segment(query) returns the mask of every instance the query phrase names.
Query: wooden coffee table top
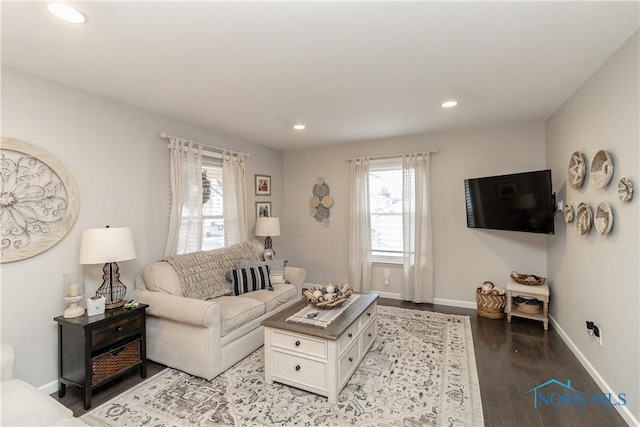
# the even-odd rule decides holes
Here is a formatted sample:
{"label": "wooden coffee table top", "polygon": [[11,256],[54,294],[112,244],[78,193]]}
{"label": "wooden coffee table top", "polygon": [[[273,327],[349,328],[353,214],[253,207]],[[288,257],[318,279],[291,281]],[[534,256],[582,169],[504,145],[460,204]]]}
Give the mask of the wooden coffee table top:
{"label": "wooden coffee table top", "polygon": [[[357,294],[360,296],[325,328],[302,323],[292,322],[287,322],[286,319],[299,311],[309,304],[305,299],[262,321],[263,326],[302,334],[323,339],[337,340],[366,309],[378,298],[378,294],[366,293],[364,294]],[[317,309],[320,311],[325,309]]]}

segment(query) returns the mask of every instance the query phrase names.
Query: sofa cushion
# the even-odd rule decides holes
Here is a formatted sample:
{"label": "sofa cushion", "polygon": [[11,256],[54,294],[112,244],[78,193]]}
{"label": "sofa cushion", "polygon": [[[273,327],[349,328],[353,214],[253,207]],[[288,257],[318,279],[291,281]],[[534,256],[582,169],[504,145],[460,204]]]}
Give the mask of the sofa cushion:
{"label": "sofa cushion", "polygon": [[257,291],[263,289],[273,290],[269,276],[269,267],[265,265],[262,266],[234,269],[230,272],[231,287],[233,295],[240,295],[249,292]]}
{"label": "sofa cushion", "polygon": [[266,312],[265,308],[265,304],[257,299],[243,298],[236,296],[223,296],[214,299],[220,305],[221,327],[221,336],[225,336],[230,332],[250,321],[259,317]]}
{"label": "sofa cushion", "polygon": [[151,291],[168,293],[174,295],[183,296],[182,290],[178,276],[174,268],[168,263],[163,261],[161,262],[155,262],[144,267],[142,274],[146,287]]}
{"label": "sofa cushion", "polygon": [[169,257],[165,259],[175,270],[178,276],[183,295],[188,298],[207,299],[230,294],[231,289],[226,277],[229,271],[234,268],[239,259],[248,259],[259,260],[261,255],[261,248],[250,242],[246,241],[231,246],[209,251],[201,251]]}
{"label": "sofa cushion", "polygon": [[294,299],[299,298],[296,286],[289,284],[273,284],[273,291],[265,290],[261,290],[240,295],[238,296],[244,299],[254,299],[262,302],[265,306],[266,312],[270,312],[284,303]]}

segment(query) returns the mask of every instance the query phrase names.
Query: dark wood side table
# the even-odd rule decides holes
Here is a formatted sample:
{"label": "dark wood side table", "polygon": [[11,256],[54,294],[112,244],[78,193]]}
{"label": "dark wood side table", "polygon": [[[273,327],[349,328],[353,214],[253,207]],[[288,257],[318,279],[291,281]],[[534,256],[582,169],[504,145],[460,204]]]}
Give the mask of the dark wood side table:
{"label": "dark wood side table", "polygon": [[67,385],[76,385],[84,389],[84,409],[91,408],[91,394],[94,389],[136,368],[140,368],[141,378],[147,377],[146,353],[146,304],[141,304],[137,307],[127,310],[121,307],[109,310],[102,314],[89,317],[85,314],[79,317],[67,319],[62,316],[53,318],[58,323],[59,337],[59,396],[64,397]]}

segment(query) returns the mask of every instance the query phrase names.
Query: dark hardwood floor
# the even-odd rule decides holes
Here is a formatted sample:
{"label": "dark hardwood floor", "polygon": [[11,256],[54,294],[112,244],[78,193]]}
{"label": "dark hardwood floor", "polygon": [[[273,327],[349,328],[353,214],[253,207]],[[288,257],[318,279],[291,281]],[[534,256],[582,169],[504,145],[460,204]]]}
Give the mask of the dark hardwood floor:
{"label": "dark hardwood floor", "polygon": [[[594,392],[600,393],[599,388],[552,326],[545,333],[541,322],[515,317],[509,325],[505,319],[499,320],[478,317],[475,310],[428,304],[420,304],[381,298],[379,304],[407,308],[470,316],[485,424],[489,426],[556,426],[579,427],[627,426],[624,420],[612,406],[587,405],[583,406],[550,406],[541,405],[535,410],[532,389],[553,378],[564,383],[569,379],[574,388],[590,395]],[[142,381],[137,370],[94,391],[92,402],[92,409]],[[57,393],[50,395],[74,411],[75,417],[86,413],[83,407],[82,395],[78,387],[68,386],[66,396],[59,399]],[[147,368],[149,377],[163,370],[163,366],[150,361]]]}

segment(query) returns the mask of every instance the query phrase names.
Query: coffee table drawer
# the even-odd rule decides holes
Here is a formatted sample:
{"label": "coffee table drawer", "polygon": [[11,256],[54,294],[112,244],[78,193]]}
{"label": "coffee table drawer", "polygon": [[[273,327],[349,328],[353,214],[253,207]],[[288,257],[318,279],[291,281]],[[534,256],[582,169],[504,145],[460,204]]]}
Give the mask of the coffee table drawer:
{"label": "coffee table drawer", "polygon": [[359,321],[355,321],[344,333],[338,340],[338,346],[340,355],[352,342],[357,340],[360,328]]}
{"label": "coffee table drawer", "polygon": [[274,378],[284,380],[294,384],[299,384],[301,388],[310,387],[319,390],[327,390],[326,371],[326,363],[277,351],[274,351],[274,360],[272,374]]}
{"label": "coffee table drawer", "polygon": [[362,340],[362,347],[363,351],[368,350],[372,343],[375,339],[377,331],[376,327],[377,323],[375,317],[370,324],[364,331],[361,338]]}
{"label": "coffee table drawer", "polygon": [[323,358],[327,358],[327,345],[326,341],[320,340],[305,336],[277,331],[272,331],[271,340],[271,344],[272,346],[290,350],[300,353],[306,354]]}
{"label": "coffee table drawer", "polygon": [[364,313],[360,316],[359,320],[360,322],[361,328],[364,328],[367,323],[373,318],[374,318],[376,313],[377,313],[377,301],[372,304],[366,309]]}
{"label": "coffee table drawer", "polygon": [[339,359],[339,381],[340,387],[350,378],[351,374],[355,369],[358,365],[360,361],[360,346],[357,342]]}

